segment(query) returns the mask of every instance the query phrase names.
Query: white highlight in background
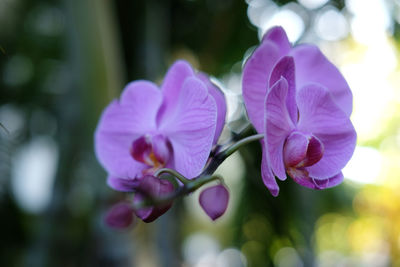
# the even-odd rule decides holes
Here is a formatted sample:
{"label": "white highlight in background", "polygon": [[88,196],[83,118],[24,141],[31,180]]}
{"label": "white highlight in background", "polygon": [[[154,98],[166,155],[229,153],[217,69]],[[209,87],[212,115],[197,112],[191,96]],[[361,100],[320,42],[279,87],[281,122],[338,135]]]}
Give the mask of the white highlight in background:
{"label": "white highlight in background", "polygon": [[315,29],[319,37],[325,40],[332,41],[343,39],[348,36],[349,30],[349,26],[346,19],[342,13],[335,8],[331,6],[323,9],[318,15],[316,19],[315,25]]}
{"label": "white highlight in background", "polygon": [[312,9],[318,8],[322,6],[328,2],[330,0],[298,0],[299,3],[307,8]]}
{"label": "white highlight in background", "polygon": [[386,31],[391,31],[393,27],[393,22],[391,18],[389,9],[386,2],[383,0],[366,1],[364,0],[346,0],[346,8],[353,14],[351,23],[352,35],[355,40],[363,44],[370,45],[378,41],[382,37],[386,36]]}
{"label": "white highlight in background", "polygon": [[199,232],[189,236],[184,240],[182,248],[183,248],[183,256],[186,262],[192,266],[197,263],[207,261],[216,257],[218,254],[220,247],[218,241],[213,237],[205,233]]}
{"label": "white highlight in background", "polygon": [[371,147],[361,146],[357,146],[353,155],[351,159],[343,170],[343,173],[345,178],[359,183],[366,184],[380,183],[381,181],[379,180],[381,172],[382,166],[383,161],[381,153],[376,149]]}
{"label": "white highlight in background", "polygon": [[11,181],[12,191],[17,202],[24,210],[33,213],[40,213],[47,207],[51,200],[58,160],[58,147],[52,138],[45,136],[36,137],[28,144],[21,146],[13,158],[12,163],[11,176]]}
{"label": "white highlight in background", "polygon": [[297,41],[301,36],[305,29],[304,20],[294,11],[288,8],[283,7],[271,17],[270,14],[264,14],[261,18],[261,38],[272,26],[282,26],[285,30],[287,34],[289,41],[293,43]]}

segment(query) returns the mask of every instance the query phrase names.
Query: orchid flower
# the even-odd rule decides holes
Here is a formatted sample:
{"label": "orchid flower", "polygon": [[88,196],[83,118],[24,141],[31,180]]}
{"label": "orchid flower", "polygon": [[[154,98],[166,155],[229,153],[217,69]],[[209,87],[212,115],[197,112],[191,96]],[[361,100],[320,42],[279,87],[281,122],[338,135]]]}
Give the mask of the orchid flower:
{"label": "orchid flower", "polygon": [[[95,148],[97,157],[108,173],[108,183],[113,189],[126,192],[136,192],[133,204],[140,203],[148,197],[152,198],[163,197],[174,191],[174,185],[153,175],[162,168],[171,168],[190,180],[201,173],[209,157],[212,146],[216,144],[225,122],[226,107],[224,95],[203,73],[195,73],[189,64],[184,61],[177,61],[169,70],[160,88],[156,85],[148,81],[134,81],[127,85],[119,100],[115,100],[104,110],[95,133]],[[135,214],[145,222],[150,222],[165,213],[171,206],[172,202],[159,206],[152,206],[134,210]],[[110,216],[114,224],[113,218],[126,218],[123,216]]]}
{"label": "orchid flower", "polygon": [[345,80],[336,67],[330,62],[325,57],[316,46],[308,45],[291,46],[284,31],[281,27],[275,27],[265,34],[260,45],[246,62],[243,74],[243,95],[249,118],[258,133],[264,133],[264,138],[261,142],[263,151],[262,164],[262,174],[263,182],[274,196],[278,195],[279,191],[275,176],[284,181],[288,175],[296,182],[304,186],[315,189],[321,189],[331,187],[340,183],[344,179],[341,171],[351,157],[355,148],[356,134],[349,117],[352,110],[352,94]]}
{"label": "orchid flower", "polygon": [[225,99],[221,91],[210,82],[205,74],[195,73],[188,63],[181,60],[171,66],[160,88],[154,83],[147,81],[135,81],[128,84],[122,93],[121,98],[112,102],[103,112],[95,134],[95,148],[98,159],[108,173],[108,184],[114,189],[129,192],[140,179],[146,175],[152,175],[158,170],[165,167],[174,169],[188,178],[193,178],[200,174],[209,156],[212,146],[216,143],[224,124],[226,109]]}
{"label": "orchid flower", "polygon": [[[262,152],[261,170],[263,182],[274,196],[278,195],[279,189],[276,179],[285,180],[289,175],[297,184],[314,189],[322,189],[338,185],[343,179],[342,170],[351,157],[355,148],[356,133],[349,117],[352,111],[352,94],[348,85],[336,67],[314,45],[303,45],[292,47],[282,27],[275,27],[266,33],[260,45],[246,62],[243,73],[243,95],[249,118],[258,134],[249,136],[244,133],[236,135],[236,140],[228,145],[216,146],[211,155],[212,148],[216,145],[225,122],[226,106],[224,95],[210,80],[207,75],[195,72],[187,62],[181,60],[172,65],[160,87],[148,81],[134,81],[127,85],[119,100],[115,100],[104,110],[95,133],[95,148],[98,159],[108,173],[108,184],[116,190],[135,193],[131,208],[125,205],[112,209],[107,218],[109,224],[118,227],[124,227],[132,221],[132,213],[146,222],[151,222],[167,211],[177,197],[190,194],[208,182],[219,180],[219,184],[205,189],[200,194],[199,203],[208,216],[214,221],[225,213],[229,200],[229,190],[225,187],[222,177],[213,174],[220,164],[240,147],[261,138]],[[175,187],[170,181],[160,178],[165,172],[179,181]]]}

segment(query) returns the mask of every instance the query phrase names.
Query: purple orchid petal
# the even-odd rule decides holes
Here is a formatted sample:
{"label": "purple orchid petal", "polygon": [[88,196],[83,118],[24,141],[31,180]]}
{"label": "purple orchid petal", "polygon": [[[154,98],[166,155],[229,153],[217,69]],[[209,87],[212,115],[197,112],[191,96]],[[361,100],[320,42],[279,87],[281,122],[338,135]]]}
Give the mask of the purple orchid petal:
{"label": "purple orchid petal", "polygon": [[265,33],[263,37],[262,42],[270,41],[277,45],[278,49],[279,47],[279,52],[280,56],[286,55],[290,50],[291,49],[291,45],[285,32],[283,28],[279,26],[277,26],[272,28]]}
{"label": "purple orchid petal", "polygon": [[[328,182],[325,188],[330,188],[338,185],[343,181],[344,177],[341,171],[340,173],[328,179]],[[316,179],[315,181],[317,181]]]}
{"label": "purple orchid petal", "polygon": [[119,109],[117,102],[113,102],[106,111],[106,115],[113,115],[102,117],[104,118],[100,123],[95,136],[95,148],[97,157],[102,165],[107,171],[110,174],[121,177],[133,178],[145,168],[144,164],[135,161],[130,154],[130,149],[132,142],[137,135],[133,133],[122,133],[122,134],[107,132],[108,127],[106,125],[108,120],[112,120],[113,117],[122,119],[123,113],[114,113],[114,108]]}
{"label": "purple orchid petal", "polygon": [[167,162],[170,158],[172,153],[172,148],[170,143],[164,136],[160,135],[157,135],[153,136],[152,141],[153,146],[152,147],[154,155],[157,161],[163,164]]}
{"label": "purple orchid petal", "polygon": [[296,97],[295,73],[295,67],[293,58],[289,56],[283,56],[278,62],[273,69],[269,81],[269,85],[270,89],[281,77],[284,77],[288,84],[288,93],[286,99],[286,106],[288,110],[289,115],[293,123],[296,123],[298,115],[296,101],[295,97]]}
{"label": "purple orchid petal", "polygon": [[343,180],[343,175],[341,172],[338,174],[330,178],[322,180],[313,179],[307,175],[303,176],[302,177],[300,173],[303,171],[303,175],[308,173],[303,169],[302,171],[300,170],[296,170],[298,175],[297,176],[292,174],[290,174],[294,176],[293,179],[295,182],[301,185],[312,189],[321,190],[329,188],[336,186],[342,182]]}
{"label": "purple orchid petal", "polygon": [[318,47],[311,45],[301,45],[292,49],[289,55],[293,56],[295,60],[296,70],[296,83],[299,89],[309,83],[317,83],[322,85],[328,89],[332,93],[335,103],[345,112],[347,116],[350,116],[352,109],[352,94],[348,85],[344,78],[337,68],[322,54]]}
{"label": "purple orchid petal", "polygon": [[183,85],[179,98],[175,114],[164,120],[159,130],[170,140],[174,155],[174,164],[176,170],[188,178],[192,178],[200,174],[209,156],[215,131],[217,116],[217,109],[214,99],[208,93],[207,89],[202,81],[197,78],[192,77],[187,79]]}
{"label": "purple orchid petal", "polygon": [[157,116],[157,122],[159,123],[165,118],[169,116],[175,110],[178,97],[179,97],[180,91],[186,79],[195,75],[193,70],[189,63],[183,60],[177,60],[169,69],[165,77],[161,86],[161,90],[164,96],[164,100],[162,105]]}
{"label": "purple orchid petal", "polygon": [[107,213],[105,217],[105,223],[109,226],[115,228],[125,228],[129,226],[133,223],[134,219],[133,214],[133,209],[130,203],[124,202],[120,202],[112,207]]}
{"label": "purple orchid petal", "polygon": [[356,140],[356,133],[352,124],[347,115],[337,106],[328,90],[317,84],[309,84],[301,89],[298,93],[297,97],[297,101],[300,117],[298,125],[298,129],[302,132],[307,133],[311,133],[321,141],[324,147],[323,157],[314,165],[307,167],[307,170],[313,179],[326,179],[339,173],[349,160],[354,152]]}
{"label": "purple orchid petal", "polygon": [[290,167],[295,167],[298,165],[306,158],[307,154],[307,150],[309,143],[309,141],[306,135],[297,131],[293,131],[286,140],[283,151],[283,155],[285,166]]}
{"label": "purple orchid petal", "polygon": [[320,190],[327,188],[327,187],[329,183],[329,179],[321,180],[319,180],[311,178],[311,180],[314,184],[315,188],[313,189]]}
{"label": "purple orchid petal", "polygon": [[[154,83],[147,81],[135,81],[128,84],[124,89],[121,95],[120,102],[120,106],[123,107],[122,112],[129,113],[125,116],[129,116],[129,120],[124,120],[130,125],[129,129],[137,133],[143,134],[152,131],[156,128],[156,118],[157,112],[162,102],[162,94],[158,87]],[[116,125],[117,129],[115,130],[124,130],[117,127],[120,125]],[[113,130],[111,128],[107,130]],[[127,119],[126,117],[122,119]]]}
{"label": "purple orchid petal", "polygon": [[198,74],[197,72],[197,77],[203,81],[207,87],[208,89],[209,94],[213,97],[216,103],[217,109],[217,121],[213,144],[216,144],[225,124],[226,113],[227,109],[225,97],[223,93],[216,85],[212,83],[207,75],[201,72],[199,72]]}
{"label": "purple orchid petal", "polygon": [[266,153],[266,149],[264,144],[264,140],[261,140],[262,150],[262,151],[261,174],[264,185],[267,187],[271,194],[275,197],[279,194],[279,187],[277,183],[274,175],[272,172],[269,162],[268,153]]}
{"label": "purple orchid petal", "polygon": [[[285,168],[288,174],[299,184],[315,189],[320,189],[332,186],[341,182],[343,178],[339,173],[350,158],[354,150],[356,137],[354,129],[349,119],[352,107],[352,95],[346,82],[338,70],[321,52],[317,47],[310,45],[303,45],[292,48],[282,27],[274,27],[265,34],[260,45],[246,62],[243,73],[243,97],[250,120],[259,133],[264,133],[264,138],[262,166],[262,177],[265,184],[274,196],[280,192],[274,174],[280,179],[286,179]],[[295,129],[296,135],[288,137]],[[260,103],[264,97],[265,107]],[[312,91],[318,91],[316,95],[312,95]],[[285,81],[286,85],[282,81],[277,85],[280,79]],[[264,114],[260,111],[263,106]]]}
{"label": "purple orchid petal", "polygon": [[[315,184],[313,179],[309,177],[309,174],[305,168],[291,168],[291,167],[287,169],[287,171],[288,175],[297,183],[300,185],[313,189],[318,189]],[[321,183],[322,183],[326,180],[322,180]]]}
{"label": "purple orchid petal", "polygon": [[[135,194],[133,202],[136,204],[146,200],[148,198],[157,198],[164,197],[173,192],[174,188],[172,184],[167,180],[160,179],[151,175],[147,175],[142,178],[137,188],[137,193]],[[145,222],[148,223],[153,221],[170,209],[172,202],[158,206],[148,207],[135,210],[135,214]]]}
{"label": "purple orchid petal", "polygon": [[218,185],[207,188],[201,192],[199,198],[199,202],[201,206],[207,215],[214,221],[218,218],[224,214],[227,208],[229,200],[229,193],[225,186],[220,184]]}
{"label": "purple orchid petal", "polygon": [[155,130],[156,124],[156,114],[162,100],[162,94],[155,85],[149,82],[139,81],[130,83],[125,89],[122,95],[120,102],[114,101],[106,108],[102,115],[95,133],[95,148],[97,157],[108,173],[114,176],[128,178],[132,178],[136,176],[145,168],[144,164],[135,161],[131,156],[130,151],[133,141],[145,133]]}
{"label": "purple orchid petal", "polygon": [[286,100],[288,93],[288,84],[285,78],[282,78],[275,83],[266,97],[265,106],[265,134],[264,139],[269,157],[271,167],[273,172],[279,179],[284,180],[286,179],[286,174],[283,159],[283,148],[286,138],[294,128],[294,124],[289,116],[286,104]]}
{"label": "purple orchid petal", "polygon": [[133,178],[140,174],[142,170],[146,169],[146,165],[140,162],[135,161],[132,157],[130,153],[130,149],[134,138],[130,135],[115,134],[115,138],[112,138],[112,135],[105,134],[99,133],[96,137],[96,155],[100,162],[110,175],[118,177],[129,178]]}
{"label": "purple orchid petal", "polygon": [[274,43],[267,41],[261,44],[253,53],[249,58],[245,64],[243,72],[242,84],[243,90],[243,97],[249,118],[258,133],[264,133],[264,100],[267,93],[269,79],[272,69],[280,57],[278,48]]}
{"label": "purple orchid petal", "polygon": [[110,175],[107,179],[107,184],[112,188],[118,191],[127,192],[134,192],[136,188],[137,188],[139,184],[139,180],[135,178],[131,179],[120,178],[111,176]]}

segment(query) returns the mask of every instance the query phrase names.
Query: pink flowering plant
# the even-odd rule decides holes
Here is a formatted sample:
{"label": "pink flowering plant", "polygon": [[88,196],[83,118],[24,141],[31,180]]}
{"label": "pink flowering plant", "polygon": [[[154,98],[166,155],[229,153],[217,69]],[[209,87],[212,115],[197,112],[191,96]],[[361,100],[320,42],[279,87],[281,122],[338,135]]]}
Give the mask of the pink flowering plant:
{"label": "pink flowering plant", "polygon": [[285,180],[287,175],[300,185],[315,189],[322,189],[334,186],[342,182],[343,178],[341,171],[351,157],[355,148],[356,140],[356,133],[349,117],[352,110],[352,94],[348,85],[338,70],[321,52],[316,46],[307,44],[291,47],[285,32],[282,27],[276,27],[269,30],[264,36],[260,45],[249,58],[245,65],[243,73],[243,96],[249,117],[257,132],[263,133],[264,137],[261,142],[263,153],[261,172],[264,183],[274,196],[278,195],[279,189],[275,179]]}
{"label": "pink flowering plant", "polygon": [[345,80],[336,67],[328,61],[316,46],[310,45],[291,46],[282,27],[275,27],[265,34],[261,43],[245,63],[242,82],[243,96],[249,119],[258,134],[248,136],[241,132],[236,139],[223,145],[217,143],[225,123],[226,103],[222,92],[204,73],[196,72],[186,61],[180,60],[171,65],[160,87],[150,81],[133,81],[125,87],[119,100],[114,100],[104,110],[95,133],[95,147],[97,158],[108,173],[108,185],[116,190],[133,194],[131,201],[119,203],[110,210],[106,217],[107,225],[122,228],[131,224],[135,215],[145,222],[153,221],[166,212],[177,198],[190,194],[209,182],[218,181],[217,185],[206,188],[200,193],[199,204],[213,221],[223,215],[229,203],[229,193],[222,177],[213,174],[218,166],[237,149],[250,142],[259,140],[262,147],[261,172],[264,183],[274,197],[280,192],[275,178],[285,180],[288,176],[300,185],[319,190],[337,185],[343,180],[342,169],[350,159],[355,148],[356,134],[349,117],[352,110],[352,94]]}

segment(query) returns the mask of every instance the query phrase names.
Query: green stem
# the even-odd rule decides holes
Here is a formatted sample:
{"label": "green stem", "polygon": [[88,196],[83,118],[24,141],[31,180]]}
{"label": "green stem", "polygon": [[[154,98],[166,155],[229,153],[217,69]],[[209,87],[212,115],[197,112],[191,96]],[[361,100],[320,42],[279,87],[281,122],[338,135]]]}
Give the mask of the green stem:
{"label": "green stem", "polygon": [[221,176],[217,175],[210,175],[206,176],[202,176],[194,180],[190,183],[186,185],[187,191],[187,193],[189,193],[193,192],[205,184],[216,180],[219,180],[223,182],[223,178]]}
{"label": "green stem", "polygon": [[182,182],[183,186],[179,187],[173,192],[163,197],[157,198],[150,198],[139,203],[135,205],[134,209],[138,209],[150,206],[157,205],[161,205],[172,201],[177,198],[188,194],[193,192],[205,184],[213,181],[218,180],[223,184],[223,179],[218,175],[212,175],[220,164],[228,157],[236,151],[241,147],[249,143],[260,139],[265,136],[262,134],[258,134],[249,136],[242,139],[232,145],[226,149],[216,154],[212,159],[210,163],[204,171],[200,175],[193,179],[188,179],[178,172],[169,168],[165,168],[158,170],[155,174],[157,177],[164,173],[170,174],[180,181]]}
{"label": "green stem", "polygon": [[251,142],[261,139],[265,135],[261,134],[258,134],[246,137],[235,143],[226,149],[216,154],[212,159],[209,164],[200,176],[213,174],[216,170],[221,164],[224,160],[236,151],[242,146]]}
{"label": "green stem", "polygon": [[[181,187],[180,187],[175,191],[165,196],[156,198],[151,198],[151,196],[144,200],[140,202],[135,204],[133,208],[135,209],[139,209],[147,207],[156,205],[160,205],[168,203],[178,198],[186,195],[193,192],[205,184],[216,180],[220,180],[222,184],[224,179],[218,175],[214,175],[212,176],[202,176],[196,179],[190,180],[185,184]],[[171,173],[171,172],[163,170],[162,173]],[[161,173],[161,170],[158,171]]]}
{"label": "green stem", "polygon": [[167,168],[163,168],[159,170],[153,175],[157,177],[164,173],[166,173],[170,174],[175,177],[185,185],[191,182],[192,181],[188,179],[178,172],[172,169]]}
{"label": "green stem", "polygon": [[247,123],[247,124],[243,126],[241,130],[237,133],[233,132],[231,133],[233,134],[232,141],[237,141],[243,138],[248,136],[251,132],[254,132],[254,129],[251,123]]}
{"label": "green stem", "polygon": [[226,158],[228,157],[236,151],[241,147],[251,142],[256,141],[263,138],[264,136],[264,134],[255,134],[257,135],[253,135],[240,140],[229,147],[225,150],[220,153],[224,155],[225,159]]}

